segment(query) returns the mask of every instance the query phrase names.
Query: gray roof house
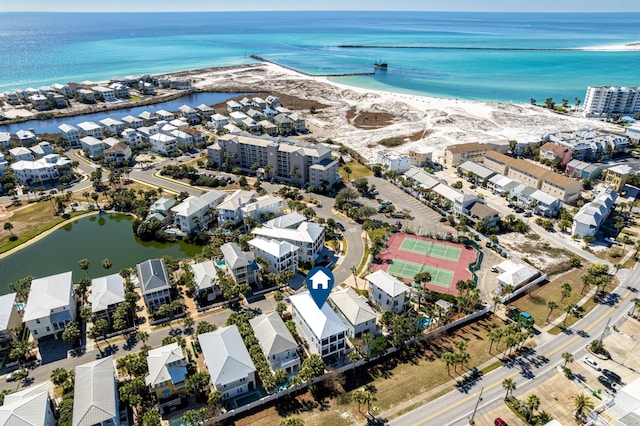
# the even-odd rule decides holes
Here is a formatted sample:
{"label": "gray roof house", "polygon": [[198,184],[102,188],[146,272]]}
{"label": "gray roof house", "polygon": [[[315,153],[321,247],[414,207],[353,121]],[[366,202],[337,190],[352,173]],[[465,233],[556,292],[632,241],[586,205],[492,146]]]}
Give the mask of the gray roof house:
{"label": "gray roof house", "polygon": [[251,391],[255,388],[255,381],[256,369],[246,348],[236,325],[231,325],[208,333],[200,334],[198,338],[213,385],[222,395],[222,399],[229,399]]}
{"label": "gray roof house", "polygon": [[292,212],[275,218],[263,223],[263,227],[274,228],[284,228],[293,229],[297,228],[300,224],[308,220],[305,216],[300,214],[296,212]]}
{"label": "gray roof house", "polygon": [[52,384],[48,381],[5,396],[4,403],[0,408],[0,425],[39,426],[52,426],[56,423],[52,406],[49,396],[49,388]]}
{"label": "gray roof house", "polygon": [[147,357],[147,361],[149,372],[145,379],[146,385],[151,387],[158,398],[168,398],[176,394],[186,393],[185,385],[187,373],[187,362],[181,347],[176,342],[149,351]]}
{"label": "gray roof house", "polygon": [[273,372],[283,368],[290,375],[297,374],[300,368],[300,359],[297,353],[297,343],[289,331],[284,322],[278,313],[274,313],[261,315],[250,320],[249,322],[264,354]]}
{"label": "gray roof house", "polygon": [[196,291],[199,293],[207,293],[209,300],[212,300],[222,293],[218,285],[219,278],[218,280],[217,270],[214,264],[211,260],[209,260],[191,265],[191,268],[194,275],[194,279],[196,286]]}
{"label": "gray roof house", "polygon": [[408,307],[411,293],[411,289],[402,282],[383,270],[379,270],[364,277],[369,283],[370,292],[369,297],[372,304],[384,311],[392,311],[398,314],[402,314]]}
{"label": "gray roof house", "polygon": [[109,356],[105,358],[77,366],[75,370],[75,388],[73,406],[72,426],[87,426],[107,424],[118,424],[119,404],[118,392],[113,357]]}
{"label": "gray roof house", "polygon": [[255,260],[254,254],[250,252],[243,252],[236,243],[225,243],[220,248],[225,259],[225,263],[234,280],[239,284],[253,284],[257,282],[257,274],[259,267]]}
{"label": "gray roof house", "polygon": [[376,335],[376,314],[368,304],[365,298],[359,295],[350,287],[337,290],[330,294],[329,299],[330,304],[343,322],[347,327],[347,333],[350,337],[355,338],[361,337],[364,333],[368,333],[372,335]]}
{"label": "gray roof house", "polygon": [[149,308],[156,309],[164,304],[171,303],[170,292],[170,281],[163,259],[151,259],[137,265],[137,270],[139,285],[142,291],[145,302]]}
{"label": "gray roof house", "polygon": [[91,293],[86,300],[91,303],[92,313],[100,317],[109,316],[117,308],[118,304],[125,300],[125,292],[122,278],[118,273],[93,279],[91,285]]}

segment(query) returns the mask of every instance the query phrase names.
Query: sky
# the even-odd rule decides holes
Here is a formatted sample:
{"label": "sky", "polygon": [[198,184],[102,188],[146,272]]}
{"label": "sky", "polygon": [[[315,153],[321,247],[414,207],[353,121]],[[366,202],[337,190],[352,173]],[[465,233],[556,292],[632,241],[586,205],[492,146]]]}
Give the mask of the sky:
{"label": "sky", "polygon": [[0,12],[21,11],[80,12],[126,12],[149,11],[251,11],[274,10],[394,10],[439,11],[534,12],[617,12],[640,11],[640,1],[636,0],[500,0],[378,0],[324,0],[320,1],[298,0],[244,0],[232,2],[224,0],[112,0],[108,1],[84,0],[21,0],[17,1],[4,0],[0,2]]}

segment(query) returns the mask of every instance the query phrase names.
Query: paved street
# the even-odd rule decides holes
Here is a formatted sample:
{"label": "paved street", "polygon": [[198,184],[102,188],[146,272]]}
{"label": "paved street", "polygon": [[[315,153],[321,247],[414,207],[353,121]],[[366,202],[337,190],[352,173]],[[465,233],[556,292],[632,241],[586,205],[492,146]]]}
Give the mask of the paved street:
{"label": "paved street", "polygon": [[526,355],[506,364],[483,377],[467,387],[459,388],[392,421],[390,425],[432,425],[436,426],[451,425],[466,425],[478,400],[481,388],[483,388],[482,400],[478,405],[476,417],[503,406],[504,390],[501,384],[506,377],[514,379],[517,383],[517,395],[524,393],[555,374],[557,365],[562,364],[561,353],[570,351],[578,361],[585,353],[585,346],[593,339],[601,336],[606,326],[613,327],[629,310],[632,304],[632,300],[640,287],[640,266],[636,265],[633,270],[623,270],[618,273],[622,283],[612,293],[610,300],[618,300],[613,304],[599,304],[587,315],[562,334],[555,336],[543,332],[536,335],[536,348]]}

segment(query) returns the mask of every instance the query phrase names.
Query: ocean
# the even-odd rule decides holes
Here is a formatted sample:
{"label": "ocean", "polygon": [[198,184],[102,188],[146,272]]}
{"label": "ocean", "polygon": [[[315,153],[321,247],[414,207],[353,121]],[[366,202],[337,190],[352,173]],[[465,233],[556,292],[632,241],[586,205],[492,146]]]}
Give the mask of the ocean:
{"label": "ocean", "polygon": [[[640,51],[584,50],[563,50],[611,46],[639,42],[640,13],[578,14],[423,12],[306,12],[123,13],[0,13],[0,91],[85,80],[99,81],[118,76],[165,73],[191,69],[252,63],[250,55],[254,54],[307,73],[326,74],[371,72],[375,61],[381,60],[389,64],[389,69],[371,76],[339,77],[335,81],[361,87],[450,98],[527,103],[533,98],[542,101],[550,96],[555,100],[583,98],[588,85],[639,85]],[[364,47],[350,48],[343,45]]]}

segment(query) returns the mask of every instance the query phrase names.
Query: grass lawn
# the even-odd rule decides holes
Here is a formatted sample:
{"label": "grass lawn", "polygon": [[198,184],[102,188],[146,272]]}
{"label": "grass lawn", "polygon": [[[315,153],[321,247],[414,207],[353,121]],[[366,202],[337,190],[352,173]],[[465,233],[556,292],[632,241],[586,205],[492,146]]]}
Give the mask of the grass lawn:
{"label": "grass lawn", "polygon": [[8,209],[15,213],[5,222],[10,222],[14,227],[12,230],[17,239],[10,241],[11,236],[8,231],[2,231],[0,242],[0,253],[6,252],[20,245],[70,218],[71,218],[87,213],[83,211],[79,212],[73,212],[66,218],[59,216],[54,216],[53,204],[49,201],[33,202],[25,206],[21,206],[15,209]]}
{"label": "grass lawn", "polygon": [[[373,175],[372,171],[365,166],[357,162],[353,161],[345,164],[339,168],[339,172],[344,181],[350,180],[354,180],[361,177],[365,177]],[[347,180],[347,175],[344,171],[344,167],[349,167],[352,171]]]}
{"label": "grass lawn", "polygon": [[[495,326],[503,326],[503,321],[494,317],[487,317],[452,334],[442,336],[429,343],[421,344],[407,350],[402,354],[383,359],[366,369],[362,369],[355,373],[347,373],[344,377],[336,379],[328,386],[314,395],[310,392],[306,392],[293,399],[283,400],[278,404],[234,421],[235,425],[265,426],[278,424],[284,417],[295,416],[300,417],[307,426],[342,425],[361,424],[366,420],[358,411],[357,403],[353,402],[351,396],[354,390],[367,386],[374,391],[376,400],[371,405],[371,413],[375,415],[398,406],[402,403],[416,397],[420,399],[416,404],[435,399],[444,392],[452,389],[453,385],[435,389],[439,386],[448,383],[453,378],[461,379],[462,368],[455,373],[452,367],[450,376],[440,357],[445,351],[455,351],[454,341],[462,339],[468,342],[467,352],[472,355],[469,363],[463,370],[467,373],[472,366],[481,364],[494,357],[488,352],[489,346],[488,331]],[[366,407],[362,407],[362,413],[366,412]],[[401,412],[411,408],[406,406]],[[488,370],[495,368],[493,364]]]}

